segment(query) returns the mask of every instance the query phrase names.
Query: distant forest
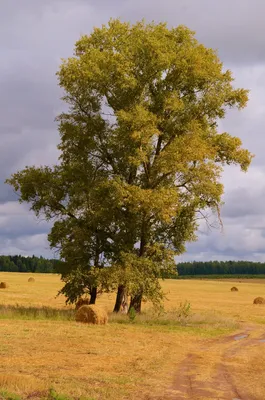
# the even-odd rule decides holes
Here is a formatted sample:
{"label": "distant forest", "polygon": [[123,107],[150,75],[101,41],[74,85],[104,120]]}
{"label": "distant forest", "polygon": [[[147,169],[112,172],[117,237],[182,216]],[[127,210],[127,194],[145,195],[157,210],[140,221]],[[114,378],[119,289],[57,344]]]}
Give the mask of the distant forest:
{"label": "distant forest", "polygon": [[265,263],[246,261],[208,261],[204,262],[194,261],[192,262],[188,262],[178,263],[177,268],[179,276],[212,275],[265,275]]}
{"label": "distant forest", "polygon": [[[265,275],[265,263],[246,261],[208,261],[204,262],[195,261],[191,262],[185,262],[177,264],[177,268],[179,277],[185,276],[226,275]],[[0,258],[0,271],[10,272],[53,273],[60,272],[59,268],[59,260],[51,259],[46,259],[42,257],[38,257],[34,256],[30,257],[26,257],[18,255],[12,256],[2,256]]]}
{"label": "distant forest", "polygon": [[60,261],[58,260],[46,259],[42,257],[37,257],[33,255],[32,257],[26,257],[18,255],[12,256],[8,256],[0,255],[0,271],[5,272],[14,272],[49,273],[56,273],[56,267]]}

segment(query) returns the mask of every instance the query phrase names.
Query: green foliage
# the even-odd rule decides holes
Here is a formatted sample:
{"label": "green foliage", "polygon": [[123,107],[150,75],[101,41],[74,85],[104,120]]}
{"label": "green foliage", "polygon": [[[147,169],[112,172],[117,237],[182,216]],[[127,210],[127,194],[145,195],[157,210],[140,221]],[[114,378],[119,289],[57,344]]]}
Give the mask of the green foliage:
{"label": "green foliage", "polygon": [[49,260],[42,257],[38,257],[34,256],[30,257],[24,257],[20,255],[10,256],[6,256],[0,255],[0,271],[7,272],[15,272],[50,273],[56,272],[59,262],[58,260]]}
{"label": "green foliage", "polygon": [[191,305],[187,300],[183,303],[181,302],[178,309],[176,311],[177,317],[180,322],[183,323],[187,322],[187,321],[191,314]]}
{"label": "green foliage", "polygon": [[128,316],[128,317],[131,322],[135,322],[134,321],[137,315],[136,311],[134,307],[132,307],[129,309]]}
{"label": "green foliage", "polygon": [[15,394],[10,393],[6,391],[0,390],[0,400],[21,400],[23,399],[19,396]]}
{"label": "green foliage", "polygon": [[223,275],[219,274],[221,275],[186,275],[178,276],[177,280],[178,279],[190,279],[194,280],[195,279],[211,279],[209,280],[218,279],[261,279],[265,279],[265,275],[252,275],[246,274],[240,275],[236,274],[232,275],[231,274],[227,275]]}
{"label": "green foliage", "polygon": [[177,265],[179,277],[190,276],[194,277],[199,276],[201,277],[209,275],[212,277],[225,276],[231,277],[235,276],[256,275],[260,275],[265,274],[265,263],[248,261],[195,261],[191,262],[178,263]]}
{"label": "green foliage", "polygon": [[60,394],[57,393],[54,389],[50,389],[49,392],[47,399],[48,400],[73,400],[70,397]]}
{"label": "green foliage", "polygon": [[[12,176],[8,181],[20,194],[20,201],[29,202],[36,215],[43,214],[47,220],[56,220],[48,237],[52,248],[57,248],[64,263],[63,277],[73,288],[66,286],[65,291],[73,299],[80,290],[80,277],[84,278],[86,289],[94,279],[102,290],[112,290],[125,281],[131,298],[148,299],[159,305],[163,296],[157,278],[175,270],[174,257],[184,252],[186,243],[195,240],[198,221],[203,211],[210,209],[220,217],[220,209],[223,186],[220,182],[223,165],[237,164],[245,172],[253,158],[249,152],[241,147],[240,139],[218,131],[217,125],[219,118],[224,118],[227,108],[244,108],[247,102],[248,92],[243,89],[234,89],[231,71],[223,71],[223,66],[215,52],[205,47],[196,40],[193,32],[183,26],[170,29],[164,24],[139,22],[133,25],[112,19],[108,25],[95,29],[90,36],[84,36],[76,43],[74,56],[63,61],[58,73],[59,84],[64,91],[63,99],[68,106],[68,110],[57,117],[60,136],[60,164],[53,167],[28,167]],[[96,271],[108,270],[106,275]],[[106,286],[106,276],[109,280]]]}

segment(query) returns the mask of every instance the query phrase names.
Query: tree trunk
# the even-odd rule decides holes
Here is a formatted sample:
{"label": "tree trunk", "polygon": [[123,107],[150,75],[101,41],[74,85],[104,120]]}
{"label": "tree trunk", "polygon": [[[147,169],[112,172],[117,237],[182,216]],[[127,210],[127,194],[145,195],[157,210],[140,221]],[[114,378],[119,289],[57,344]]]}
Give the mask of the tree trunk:
{"label": "tree trunk", "polygon": [[91,295],[89,304],[94,304],[96,303],[97,293],[97,287],[93,287],[91,293]]}
{"label": "tree trunk", "polygon": [[[146,246],[146,241],[147,233],[148,229],[146,219],[146,215],[144,214],[142,222],[141,233],[141,237],[139,253],[139,257],[143,257],[145,252]],[[140,289],[139,291],[136,295],[131,298],[130,307],[129,305],[129,310],[133,307],[137,313],[140,313],[141,311],[141,305],[142,301],[143,293]]]}
{"label": "tree trunk", "polygon": [[125,296],[125,289],[126,289],[124,285],[120,285],[118,288],[117,294],[116,296],[116,300],[113,312],[117,312],[116,313],[120,312],[124,296]]}
{"label": "tree trunk", "polygon": [[137,295],[133,296],[131,299],[129,310],[133,307],[137,313],[140,313],[141,311],[142,295],[141,291],[140,293],[137,293]]}

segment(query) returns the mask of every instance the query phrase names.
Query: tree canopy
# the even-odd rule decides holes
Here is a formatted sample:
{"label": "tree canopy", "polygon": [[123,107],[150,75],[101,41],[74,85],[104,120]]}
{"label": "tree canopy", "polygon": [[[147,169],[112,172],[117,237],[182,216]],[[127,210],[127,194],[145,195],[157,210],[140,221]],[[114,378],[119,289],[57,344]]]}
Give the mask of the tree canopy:
{"label": "tree canopy", "polygon": [[232,73],[224,68],[215,51],[204,46],[195,39],[194,32],[183,26],[170,29],[164,24],[139,22],[133,25],[112,19],[108,25],[97,28],[88,36],[83,36],[76,42],[74,56],[63,61],[58,73],[59,84],[64,91],[63,99],[69,109],[58,116],[60,163],[53,167],[27,167],[7,180],[20,194],[20,201],[29,202],[36,215],[44,214],[47,220],[55,220],[49,238],[51,246],[59,248],[65,267],[63,276],[69,287],[73,287],[81,276],[86,276],[86,284],[77,285],[76,297],[89,288],[89,294],[98,290],[114,290],[122,287],[131,297],[131,305],[140,312],[142,299],[157,299],[162,297],[158,278],[164,273],[175,270],[174,257],[184,252],[186,242],[195,240],[199,217],[207,208],[219,214],[223,189],[220,179],[223,166],[234,164],[246,171],[253,155],[241,147],[241,140],[227,133],[218,131],[218,121],[225,117],[226,109],[234,107],[240,109],[247,105],[248,90],[234,88]]}

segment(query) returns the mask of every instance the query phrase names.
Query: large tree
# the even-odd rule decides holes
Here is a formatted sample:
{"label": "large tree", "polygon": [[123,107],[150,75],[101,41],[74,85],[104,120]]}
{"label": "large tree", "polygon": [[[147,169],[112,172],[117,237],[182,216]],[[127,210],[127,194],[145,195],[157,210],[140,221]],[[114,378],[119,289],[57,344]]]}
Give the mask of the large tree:
{"label": "large tree", "polygon": [[226,133],[218,133],[218,120],[225,117],[227,108],[243,108],[247,102],[247,91],[243,89],[234,89],[231,71],[224,69],[216,53],[200,44],[189,29],[183,26],[170,29],[164,24],[147,24],[140,22],[133,25],[112,19],[108,25],[94,30],[91,35],[82,37],[76,44],[74,56],[63,61],[58,73],[59,83],[65,93],[63,98],[69,109],[58,117],[60,137],[60,166],[52,168],[26,168],[8,180],[20,193],[21,201],[31,202],[34,212],[44,211],[47,218],[58,218],[50,235],[51,246],[60,246],[62,256],[74,269],[73,254],[81,259],[76,265],[99,267],[99,259],[110,268],[113,284],[118,287],[121,296],[126,289],[131,296],[131,305],[140,312],[142,299],[147,298],[155,299],[160,296],[159,278],[165,270],[173,270],[175,256],[185,251],[185,242],[195,239],[198,214],[209,208],[219,215],[223,186],[220,181],[223,165],[237,164],[246,172],[253,156],[246,150],[241,148],[241,140]]}

